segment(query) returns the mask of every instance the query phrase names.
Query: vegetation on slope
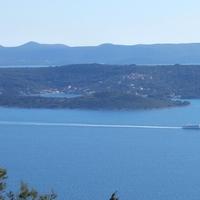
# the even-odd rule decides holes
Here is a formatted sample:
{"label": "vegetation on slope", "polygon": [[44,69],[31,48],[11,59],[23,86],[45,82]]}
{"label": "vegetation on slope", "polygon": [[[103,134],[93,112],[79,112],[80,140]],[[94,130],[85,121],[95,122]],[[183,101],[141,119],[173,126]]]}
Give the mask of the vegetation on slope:
{"label": "vegetation on slope", "polygon": [[[7,69],[9,68],[0,69],[0,105],[10,106],[29,107],[66,108],[85,108],[98,109],[102,108],[111,109],[117,109],[156,108],[182,105],[186,105],[186,102],[174,101],[171,99],[184,98],[200,98],[200,66],[182,66],[178,65],[170,66],[143,66],[127,65],[121,66],[90,64],[86,64],[84,65],[72,65],[59,67],[39,68],[17,68]],[[61,92],[69,94],[79,94],[83,96],[70,99],[62,98],[45,98],[40,96],[42,93],[59,93]]]}
{"label": "vegetation on slope", "polygon": [[190,103],[186,101],[171,100],[169,99],[159,99],[144,97],[137,96],[132,94],[122,93],[118,93],[103,92],[99,93],[96,93],[79,97],[69,98],[52,98],[33,96],[32,97],[28,96],[4,96],[0,97],[0,106],[12,107],[33,108],[59,108],[82,109],[91,109],[95,110],[100,109],[115,110],[119,110],[126,109],[124,110],[141,109],[162,108],[166,107],[181,106],[187,105]]}
{"label": "vegetation on slope", "polygon": [[57,195],[53,192],[52,192],[48,194],[40,194],[37,190],[29,188],[29,187],[27,184],[23,183],[21,183],[19,190],[20,191],[12,192],[14,191],[9,191],[6,184],[7,177],[7,173],[5,169],[0,168],[0,200],[53,200],[57,198]]}
{"label": "vegetation on slope", "polygon": [[[36,189],[30,188],[27,184],[23,183],[21,183],[21,184],[18,191],[14,192],[9,190],[7,187],[6,181],[7,179],[7,171],[4,169],[0,168],[0,200],[53,200],[57,199],[57,195],[53,192],[51,192],[47,194],[43,194],[39,193]],[[117,198],[116,193],[115,191],[111,196],[109,200],[118,200],[118,196]]]}

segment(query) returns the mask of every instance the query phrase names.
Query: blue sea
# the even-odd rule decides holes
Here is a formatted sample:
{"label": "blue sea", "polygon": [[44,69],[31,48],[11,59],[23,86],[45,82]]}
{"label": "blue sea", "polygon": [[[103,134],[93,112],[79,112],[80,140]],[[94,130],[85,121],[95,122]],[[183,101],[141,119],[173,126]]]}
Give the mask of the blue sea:
{"label": "blue sea", "polygon": [[[77,110],[22,109],[10,108],[0,108],[0,154],[0,166],[8,169],[9,179],[9,187],[15,189],[21,181],[27,182],[32,186],[37,188],[42,192],[47,192],[53,189],[58,195],[58,200],[108,200],[111,193],[117,190],[120,200],[197,200],[200,196],[200,131],[196,130],[170,129],[165,128],[159,129],[114,127],[88,127],[48,126],[48,123],[67,123],[122,125],[167,126],[181,126],[190,123],[200,123],[200,100],[192,100],[191,106],[176,108],[139,111],[99,111]],[[21,124],[16,124],[11,122],[20,122]],[[40,123],[47,123],[44,127]],[[12,124],[2,123],[6,121]],[[32,122],[27,125],[26,122]]]}

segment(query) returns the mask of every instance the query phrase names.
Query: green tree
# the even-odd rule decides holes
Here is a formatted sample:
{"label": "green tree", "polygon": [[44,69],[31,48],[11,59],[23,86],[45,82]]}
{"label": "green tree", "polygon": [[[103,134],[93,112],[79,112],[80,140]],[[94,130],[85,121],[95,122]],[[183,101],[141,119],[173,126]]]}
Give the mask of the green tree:
{"label": "green tree", "polygon": [[[47,194],[41,194],[36,190],[33,188],[31,188],[26,184],[22,182],[18,191],[17,192],[9,191],[6,186],[7,175],[7,171],[4,169],[0,168],[0,200],[54,200],[58,197],[57,196],[53,191]],[[109,200],[119,200],[117,196],[116,195],[117,192],[114,192],[111,196]]]}
{"label": "green tree", "polygon": [[110,200],[119,200],[119,198],[117,196],[117,192],[115,192],[111,195]]}
{"label": "green tree", "polygon": [[3,200],[4,199],[4,195],[6,187],[5,179],[7,178],[6,174],[7,174],[5,169],[1,169],[0,167],[0,200]]}
{"label": "green tree", "polygon": [[0,168],[0,200],[54,200],[58,197],[57,196],[54,192],[52,192],[48,194],[41,194],[36,190],[32,188],[31,188],[26,184],[22,182],[20,186],[19,191],[16,192],[10,191],[9,192],[6,186],[7,175],[7,171],[4,169]]}

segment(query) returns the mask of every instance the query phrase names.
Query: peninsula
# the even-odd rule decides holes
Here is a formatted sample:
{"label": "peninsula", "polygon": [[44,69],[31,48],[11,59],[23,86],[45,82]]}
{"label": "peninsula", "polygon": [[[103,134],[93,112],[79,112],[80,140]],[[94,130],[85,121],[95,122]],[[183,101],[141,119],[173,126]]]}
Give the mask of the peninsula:
{"label": "peninsula", "polygon": [[[0,106],[32,108],[67,108],[90,109],[144,109],[161,108],[177,106],[186,106],[190,102],[179,99],[200,98],[200,82],[199,78],[200,74],[200,66],[183,66],[179,65],[163,66],[148,66],[126,65],[111,65],[89,64],[77,64],[58,67],[24,68],[0,68]],[[67,94],[61,96],[58,94]]]}

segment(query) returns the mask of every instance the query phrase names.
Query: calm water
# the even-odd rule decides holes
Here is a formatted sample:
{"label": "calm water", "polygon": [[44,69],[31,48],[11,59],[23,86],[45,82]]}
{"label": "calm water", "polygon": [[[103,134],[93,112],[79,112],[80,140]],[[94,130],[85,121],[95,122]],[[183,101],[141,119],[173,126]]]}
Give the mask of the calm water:
{"label": "calm water", "polygon": [[[118,189],[120,198],[122,200],[134,199],[139,200],[197,200],[200,196],[200,131],[196,131],[157,129],[110,128],[74,127],[20,126],[0,125],[0,165],[8,169],[9,174],[10,186],[15,187],[17,183],[23,180],[38,188],[42,191],[47,191],[53,188],[59,194],[59,199],[82,200],[108,200],[109,194]],[[192,105],[187,107],[182,108],[129,112],[122,111],[118,112],[66,110],[38,110],[12,109],[0,108],[0,120],[9,121],[58,122],[88,123],[103,124],[123,124],[179,126],[189,123],[198,123],[200,120],[200,101],[192,101]]]}
{"label": "calm water", "polygon": [[70,98],[79,97],[82,95],[76,94],[70,94],[59,92],[61,93],[45,93],[37,95],[36,96],[46,97],[55,98]]}
{"label": "calm water", "polygon": [[52,67],[54,66],[46,65],[7,65],[3,66],[5,65],[0,65],[0,68],[33,68],[48,67]]}

